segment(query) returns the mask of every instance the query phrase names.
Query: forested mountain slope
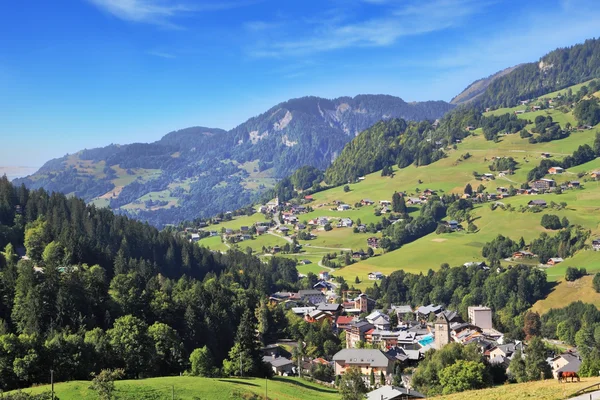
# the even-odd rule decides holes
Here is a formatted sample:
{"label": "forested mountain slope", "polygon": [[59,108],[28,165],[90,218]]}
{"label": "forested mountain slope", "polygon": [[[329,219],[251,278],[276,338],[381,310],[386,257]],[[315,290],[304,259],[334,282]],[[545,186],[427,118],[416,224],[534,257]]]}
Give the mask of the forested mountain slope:
{"label": "forested mountain slope", "polygon": [[273,185],[276,179],[284,177],[306,164],[324,170],[355,135],[378,121],[394,118],[403,118],[409,120],[434,120],[455,107],[443,101],[408,103],[399,98],[385,95],[361,95],[353,98],[343,97],[331,100],[314,97],[297,98],[280,104],[229,131],[200,127],[189,128],[169,133],[157,142],[114,145],[80,152],[47,162],[36,174],[17,181],[31,188],[41,188],[77,196],[102,207],[108,205],[117,212],[148,221],[158,226],[199,217],[208,217],[220,212],[241,207],[250,203],[257,193]]}
{"label": "forested mountain slope", "polygon": [[483,94],[476,99],[475,103],[479,104],[484,107],[511,107],[517,105],[519,101],[536,97],[592,79],[600,77],[600,39],[591,39],[571,47],[557,49],[544,56],[537,62],[522,64],[511,72],[491,82]]}

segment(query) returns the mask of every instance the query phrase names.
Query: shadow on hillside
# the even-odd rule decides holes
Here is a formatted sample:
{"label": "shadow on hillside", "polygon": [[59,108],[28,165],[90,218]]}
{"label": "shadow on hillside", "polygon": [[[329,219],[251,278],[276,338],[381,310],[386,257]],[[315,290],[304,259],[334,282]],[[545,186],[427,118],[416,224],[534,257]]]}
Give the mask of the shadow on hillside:
{"label": "shadow on hillside", "polygon": [[[258,387],[259,385],[249,382],[245,382],[235,379],[237,380],[222,379],[218,379],[219,381],[228,383],[232,383],[236,384],[245,385],[249,386]],[[244,378],[240,378],[238,379],[242,379]]]}
{"label": "shadow on hillside", "polygon": [[547,282],[546,287],[546,297],[550,295],[555,289],[558,285],[560,283],[553,281],[555,282]]}
{"label": "shadow on hillside", "polygon": [[272,380],[294,385],[299,386],[306,389],[325,393],[336,393],[336,390],[332,389],[324,388],[326,387],[311,386],[300,381],[295,380],[281,379],[283,378],[273,377]]}

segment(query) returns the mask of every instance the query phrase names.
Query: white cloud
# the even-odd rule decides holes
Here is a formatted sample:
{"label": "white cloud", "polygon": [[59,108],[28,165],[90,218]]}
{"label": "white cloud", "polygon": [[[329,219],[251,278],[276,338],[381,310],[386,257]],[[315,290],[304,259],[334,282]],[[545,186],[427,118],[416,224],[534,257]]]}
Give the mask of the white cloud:
{"label": "white cloud", "polygon": [[195,0],[185,0],[185,2],[180,0],[86,0],[102,10],[111,14],[123,20],[141,23],[147,23],[169,28],[173,28],[178,29],[182,27],[173,20],[189,14],[206,11],[217,11],[240,7],[256,3],[258,0],[233,0],[229,1],[219,0],[211,0],[211,2],[202,2]]}
{"label": "white cloud", "polygon": [[375,17],[355,22],[345,22],[339,19],[324,20],[316,23],[314,28],[309,30],[306,36],[297,40],[279,41],[256,47],[251,50],[250,54],[256,57],[275,57],[293,55],[303,55],[352,47],[380,47],[393,45],[402,37],[417,35],[443,30],[458,25],[466,18],[484,9],[490,3],[485,1],[465,0],[437,0],[426,2],[411,2],[396,6],[397,2],[387,2],[383,0],[366,0],[367,3],[382,5],[389,3],[395,4],[383,16]]}

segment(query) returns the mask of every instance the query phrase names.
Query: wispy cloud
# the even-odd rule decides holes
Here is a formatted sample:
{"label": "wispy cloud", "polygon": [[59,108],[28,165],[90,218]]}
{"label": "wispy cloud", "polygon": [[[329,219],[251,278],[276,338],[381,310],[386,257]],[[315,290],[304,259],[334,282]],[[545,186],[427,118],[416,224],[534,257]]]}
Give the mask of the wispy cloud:
{"label": "wispy cloud", "polygon": [[177,57],[173,54],[167,52],[157,51],[148,51],[147,54],[153,56],[166,59],[173,59]]}
{"label": "wispy cloud", "polygon": [[111,14],[123,20],[133,22],[153,24],[163,27],[178,29],[182,27],[175,20],[190,14],[207,11],[214,11],[225,10],[255,4],[258,0],[234,0],[228,1],[222,0],[215,0],[210,2],[194,0],[86,0],[102,10]]}
{"label": "wispy cloud", "polygon": [[369,19],[351,22],[338,19],[326,20],[316,24],[302,39],[274,42],[251,49],[250,54],[256,57],[274,57],[294,55],[303,55],[352,47],[380,47],[389,46],[397,42],[401,37],[419,35],[442,30],[459,25],[468,17],[481,11],[490,3],[485,1],[467,0],[437,0],[426,2],[403,2],[379,0],[362,0],[373,4],[388,5],[384,16],[373,17]]}

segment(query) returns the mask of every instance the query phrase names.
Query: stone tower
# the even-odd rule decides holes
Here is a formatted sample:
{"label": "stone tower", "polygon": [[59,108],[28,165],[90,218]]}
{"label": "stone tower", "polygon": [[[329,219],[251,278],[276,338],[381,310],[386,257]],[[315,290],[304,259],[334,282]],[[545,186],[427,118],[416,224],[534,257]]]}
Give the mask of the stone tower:
{"label": "stone tower", "polygon": [[440,349],[451,342],[450,324],[444,312],[441,312],[436,319],[434,327],[435,329],[435,345],[436,349]]}

